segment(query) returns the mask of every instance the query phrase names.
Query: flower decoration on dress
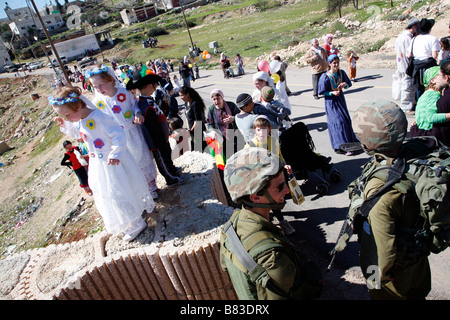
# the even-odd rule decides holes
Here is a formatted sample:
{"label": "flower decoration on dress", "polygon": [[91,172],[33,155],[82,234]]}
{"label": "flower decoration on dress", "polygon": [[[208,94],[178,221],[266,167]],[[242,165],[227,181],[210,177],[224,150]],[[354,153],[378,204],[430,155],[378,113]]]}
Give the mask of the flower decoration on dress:
{"label": "flower decoration on dress", "polygon": [[94,130],[95,128],[95,121],[92,119],[91,119],[87,121],[86,124],[86,125],[89,129]]}
{"label": "flower decoration on dress", "polygon": [[87,141],[87,137],[86,136],[83,132],[79,132],[80,136],[85,143]]}
{"label": "flower decoration on dress", "polygon": [[105,145],[103,140],[99,138],[98,138],[94,140],[94,147],[100,149]]}
{"label": "flower decoration on dress", "polygon": [[73,92],[74,93],[70,93],[67,97],[63,97],[55,98],[53,96],[49,96],[48,100],[49,104],[53,105],[58,105],[60,106],[67,103],[72,103],[78,101],[79,99],[77,94]]}
{"label": "flower decoration on dress", "polygon": [[105,108],[106,104],[104,101],[98,101],[96,104],[97,107],[102,110]]}
{"label": "flower decoration on dress", "polygon": [[126,99],[126,95],[122,93],[118,94],[117,98],[119,102],[124,102]]}
{"label": "flower decoration on dress", "polygon": [[108,72],[108,67],[104,65],[101,65],[101,67],[95,67],[85,72],[85,76],[86,80],[92,76],[95,75],[100,74],[106,72]]}
{"label": "flower decoration on dress", "polygon": [[114,105],[112,108],[113,113],[117,114],[121,112],[122,110],[120,106],[118,105]]}
{"label": "flower decoration on dress", "polygon": [[133,114],[131,110],[130,110],[126,112],[125,112],[124,116],[126,119],[130,119],[131,118]]}

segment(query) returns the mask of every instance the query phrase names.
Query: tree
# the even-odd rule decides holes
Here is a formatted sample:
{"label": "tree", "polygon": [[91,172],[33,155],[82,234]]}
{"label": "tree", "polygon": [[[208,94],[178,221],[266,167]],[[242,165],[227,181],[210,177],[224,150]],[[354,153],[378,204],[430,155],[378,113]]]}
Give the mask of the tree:
{"label": "tree", "polygon": [[348,4],[353,0],[328,0],[328,9],[330,12],[334,12],[338,11],[339,13],[339,18],[341,18],[342,17],[341,8],[346,5]]}

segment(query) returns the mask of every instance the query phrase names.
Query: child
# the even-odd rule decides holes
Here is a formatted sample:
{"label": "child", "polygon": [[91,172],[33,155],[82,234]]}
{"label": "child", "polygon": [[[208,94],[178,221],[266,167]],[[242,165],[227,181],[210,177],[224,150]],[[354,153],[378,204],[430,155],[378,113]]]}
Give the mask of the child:
{"label": "child", "polygon": [[157,173],[152,154],[149,152],[140,124],[144,123],[144,118],[137,105],[137,102],[133,94],[121,86],[118,87],[114,79],[108,71],[109,67],[103,66],[93,68],[85,73],[86,80],[95,90],[96,97],[93,102],[101,111],[114,118],[119,125],[125,130],[127,146],[143,173],[146,179],[154,199],[158,198],[156,179]]}
{"label": "child", "polygon": [[356,82],[356,62],[359,58],[351,49],[347,54],[347,61],[349,65],[349,77],[352,81]]}
{"label": "child", "polygon": [[199,79],[200,77],[199,72],[199,68],[196,63],[194,63],[195,79]]}
{"label": "child", "polygon": [[437,77],[439,74],[440,66],[435,66],[425,70],[423,78],[424,85],[426,86],[426,91],[422,94],[417,102],[415,113],[415,123],[410,127],[410,136],[424,136],[433,135],[433,125],[450,121],[450,113],[438,113],[437,102],[441,98],[441,93],[444,88],[445,84],[438,82]]}
{"label": "child", "polygon": [[178,96],[178,93],[181,87],[180,83],[176,75],[173,76],[174,88],[174,95],[177,96]]}
{"label": "child", "polygon": [[183,121],[179,118],[175,117],[169,119],[169,124],[171,133],[169,137],[169,141],[172,152],[172,159],[174,160],[185,153],[186,151],[190,151],[190,145],[189,141],[190,135],[189,131],[183,128]]}
{"label": "child", "polygon": [[[254,138],[246,144],[245,148],[252,147],[257,147],[266,149],[277,155],[284,162],[280,149],[280,147],[278,139],[272,139],[270,134],[271,132],[271,125],[269,119],[263,115],[259,115],[255,120],[253,124],[253,128],[255,132]],[[272,210],[274,215],[276,216],[279,221],[282,228],[286,235],[291,235],[295,233],[295,229],[284,218],[281,210]],[[293,172],[291,166],[286,164],[285,167],[286,171],[290,176]]]}
{"label": "child", "polygon": [[151,212],[154,208],[154,202],[150,193],[144,177],[135,160],[128,150],[124,131],[113,118],[96,109],[87,108],[88,100],[81,95],[81,89],[77,87],[66,87],[59,88],[48,100],[60,117],[53,118],[61,128],[62,132],[75,138],[82,137],[86,143],[90,154],[90,160],[89,185],[92,190],[96,206],[103,219],[106,230],[113,234],[121,232],[125,234],[122,240],[129,242],[136,238],[147,226],[141,215],[144,210]]}
{"label": "child", "polygon": [[78,160],[76,152],[79,152],[81,155],[81,150],[77,147],[72,146],[71,142],[67,140],[63,142],[63,147],[67,150],[65,153],[61,163],[62,166],[66,166],[74,171],[77,176],[80,183],[80,187],[84,189],[89,196],[92,196],[92,191],[89,186],[88,181],[88,175],[86,170],[84,166]]}
{"label": "child", "polygon": [[441,37],[439,43],[440,41],[441,50],[439,51],[438,58],[438,65],[441,65],[441,63],[448,59],[450,54],[450,45],[449,38],[447,37],[443,37],[442,39]]}
{"label": "child", "polygon": [[159,171],[165,179],[168,187],[172,187],[182,182],[179,170],[174,166],[171,155],[171,150],[169,142],[169,129],[166,116],[158,106],[152,96],[162,79],[160,76],[154,74],[142,75],[141,70],[139,69],[134,72],[133,77],[127,84],[127,90],[138,89],[140,94],[138,101],[138,105],[142,114],[146,117],[143,124],[144,132],[148,147],[152,152],[156,162]]}
{"label": "child", "polygon": [[275,92],[272,87],[266,86],[261,89],[261,99],[266,108],[271,112],[275,114],[277,118],[277,122],[279,123],[280,130],[285,129],[291,121],[290,120],[289,116],[291,113],[290,109],[286,108],[280,101],[274,100]]}
{"label": "child", "polygon": [[85,167],[86,171],[88,171],[89,157],[87,147],[84,141],[81,138],[77,140],[78,142],[78,148],[80,151],[80,159],[83,160],[79,162]]}

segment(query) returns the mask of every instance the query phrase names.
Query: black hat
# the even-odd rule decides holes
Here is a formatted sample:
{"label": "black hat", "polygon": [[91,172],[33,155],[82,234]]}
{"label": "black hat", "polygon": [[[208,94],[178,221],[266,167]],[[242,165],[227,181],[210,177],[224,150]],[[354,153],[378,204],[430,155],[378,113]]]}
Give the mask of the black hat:
{"label": "black hat", "polygon": [[241,94],[237,97],[236,102],[237,107],[240,109],[246,105],[250,102],[252,101],[252,97],[248,94],[246,93],[242,93],[244,94]]}
{"label": "black hat", "polygon": [[431,30],[435,23],[435,20],[433,19],[425,19],[425,18],[421,20],[419,24],[419,28],[420,32],[429,32]]}
{"label": "black hat", "polygon": [[133,74],[132,78],[127,82],[126,89],[129,90],[141,88],[146,85],[150,83],[159,83],[162,79],[161,77],[155,74],[150,74],[143,76],[142,75],[141,69],[137,69]]}

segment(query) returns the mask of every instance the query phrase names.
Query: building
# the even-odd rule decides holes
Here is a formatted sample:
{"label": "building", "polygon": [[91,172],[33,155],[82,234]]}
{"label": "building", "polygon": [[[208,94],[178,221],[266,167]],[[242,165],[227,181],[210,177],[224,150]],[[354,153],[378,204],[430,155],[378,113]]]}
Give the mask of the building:
{"label": "building", "polygon": [[0,41],[0,70],[3,70],[6,65],[11,65],[13,64],[9,55],[8,50],[3,42],[4,41]]}
{"label": "building", "polygon": [[[39,20],[36,15],[29,7],[25,7],[16,9],[11,9],[6,2],[5,12],[8,18],[9,22],[9,26],[11,30],[15,35],[20,37],[25,36],[29,36],[34,30],[38,30],[43,33],[43,29]],[[46,14],[46,10],[42,10],[40,13],[46,28],[49,32],[55,31],[59,29],[65,25],[65,21],[63,20],[61,15],[59,11],[50,8],[49,10],[50,14]]]}
{"label": "building", "polygon": [[87,35],[72,39],[56,43],[54,45],[60,57],[64,57],[68,60],[74,60],[78,58],[84,57],[88,52],[96,52],[101,51],[95,34],[89,34]]}
{"label": "building", "polygon": [[120,13],[123,21],[125,25],[130,25],[134,23],[141,22],[149,19],[157,15],[158,13],[156,6],[153,4],[147,4],[147,5],[131,8],[122,10]]}

